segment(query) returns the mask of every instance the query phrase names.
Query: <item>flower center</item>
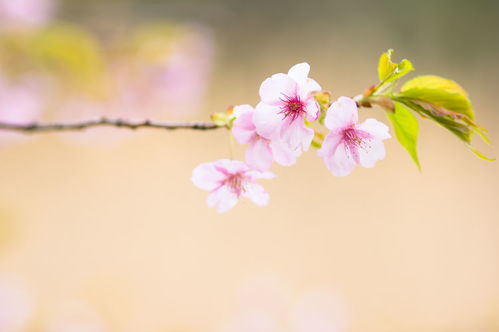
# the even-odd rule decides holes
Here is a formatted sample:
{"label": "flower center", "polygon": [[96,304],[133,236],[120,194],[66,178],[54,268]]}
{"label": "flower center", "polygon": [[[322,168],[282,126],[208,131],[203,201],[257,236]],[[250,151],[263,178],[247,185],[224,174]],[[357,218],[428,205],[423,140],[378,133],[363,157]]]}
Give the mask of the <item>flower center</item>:
{"label": "flower center", "polygon": [[353,126],[348,128],[343,131],[343,139],[346,147],[349,151],[354,160],[358,163],[359,161],[359,149],[368,152],[372,148],[371,143],[372,137],[369,133],[359,130]]}
{"label": "flower center", "polygon": [[242,174],[238,173],[237,173],[233,175],[226,179],[224,184],[234,193],[239,197],[241,193],[245,191],[244,187],[245,183],[245,180]]}
{"label": "flower center", "polygon": [[305,104],[300,98],[298,95],[294,96],[290,96],[282,95],[284,97],[280,99],[285,103],[281,106],[281,110],[279,113],[284,115],[284,118],[290,117],[293,121],[299,117],[303,113],[305,113]]}
{"label": "flower center", "polygon": [[356,146],[360,146],[362,143],[362,137],[359,136],[357,130],[354,128],[349,128],[343,131],[343,137],[347,144],[347,145]]}

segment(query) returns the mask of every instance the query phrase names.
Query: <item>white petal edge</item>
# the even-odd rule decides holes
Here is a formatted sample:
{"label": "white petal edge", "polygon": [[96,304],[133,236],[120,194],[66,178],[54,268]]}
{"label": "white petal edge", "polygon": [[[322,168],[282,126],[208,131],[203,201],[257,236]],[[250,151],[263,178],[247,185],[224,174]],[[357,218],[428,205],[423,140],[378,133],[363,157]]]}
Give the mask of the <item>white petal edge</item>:
{"label": "white petal edge", "polygon": [[270,197],[268,193],[264,190],[263,186],[262,186],[258,184],[252,183],[245,186],[245,190],[243,194],[243,196],[249,199],[255,204],[259,206],[264,206],[268,204]]}

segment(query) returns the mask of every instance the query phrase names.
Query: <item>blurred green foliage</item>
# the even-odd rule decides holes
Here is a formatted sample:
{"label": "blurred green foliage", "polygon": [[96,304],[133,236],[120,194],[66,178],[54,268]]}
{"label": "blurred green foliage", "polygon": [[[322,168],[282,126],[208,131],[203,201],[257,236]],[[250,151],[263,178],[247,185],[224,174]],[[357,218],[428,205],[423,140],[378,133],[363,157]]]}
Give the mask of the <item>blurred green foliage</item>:
{"label": "blurred green foliage", "polygon": [[61,76],[76,86],[79,90],[96,92],[102,89],[102,84],[104,80],[105,68],[105,64],[100,46],[94,39],[94,38],[83,30],[67,25],[52,25],[38,31],[32,36],[28,49],[30,57],[36,61],[40,66],[49,72],[54,73]]}

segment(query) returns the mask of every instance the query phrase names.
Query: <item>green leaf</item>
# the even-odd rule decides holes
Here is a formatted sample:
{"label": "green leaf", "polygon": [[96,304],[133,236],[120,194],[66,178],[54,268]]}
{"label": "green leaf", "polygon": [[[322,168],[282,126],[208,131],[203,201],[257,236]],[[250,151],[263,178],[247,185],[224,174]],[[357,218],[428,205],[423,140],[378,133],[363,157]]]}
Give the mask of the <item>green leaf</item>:
{"label": "green leaf", "polygon": [[412,64],[409,60],[405,59],[403,59],[397,67],[397,68],[393,74],[389,77],[387,81],[391,82],[396,80],[404,76],[409,72],[414,70],[414,68]]}
{"label": "green leaf", "polygon": [[416,164],[419,169],[421,168],[417,153],[417,141],[419,129],[418,121],[417,120],[410,110],[400,103],[395,103],[395,108],[394,112],[386,112],[388,118],[391,122],[395,131],[396,137],[399,142],[408,152],[413,160]]}
{"label": "green leaf", "polygon": [[425,102],[430,103],[443,109],[456,113],[465,115],[472,120],[474,117],[474,113],[472,104],[463,88],[453,81],[438,76],[428,75],[423,76],[419,76],[405,83],[401,89],[401,93],[406,97]]}
{"label": "green leaf", "polygon": [[442,113],[434,105],[427,103],[421,103],[420,101],[394,95],[393,100],[403,104],[425,118],[429,118],[450,131],[466,143],[470,143],[473,130],[470,125],[463,121],[463,117],[453,116],[452,114]]}
{"label": "green leaf", "polygon": [[470,145],[467,145],[467,148],[474,154],[478,157],[484,160],[489,161],[494,161],[497,159],[495,158],[490,158],[486,157],[483,153],[478,150]]}
{"label": "green leaf", "polygon": [[376,89],[376,93],[379,90],[384,90],[390,85],[411,71],[415,69],[412,64],[408,59],[404,59],[398,64],[394,63],[391,58],[393,53],[392,48],[385,53],[382,54],[378,65],[378,75],[380,83]]}
{"label": "green leaf", "polygon": [[396,64],[391,61],[391,57],[393,53],[393,49],[389,49],[389,50],[381,55],[378,66],[378,73],[379,81],[383,81],[397,68],[397,64]]}
{"label": "green leaf", "polygon": [[485,142],[490,143],[486,135],[486,131],[474,122],[474,112],[472,104],[463,88],[453,81],[438,76],[428,75],[417,77],[409,81],[402,86],[400,94],[391,95],[393,99],[402,103],[417,112],[422,116],[432,119],[459,137],[460,139],[469,144],[473,133],[477,133]]}

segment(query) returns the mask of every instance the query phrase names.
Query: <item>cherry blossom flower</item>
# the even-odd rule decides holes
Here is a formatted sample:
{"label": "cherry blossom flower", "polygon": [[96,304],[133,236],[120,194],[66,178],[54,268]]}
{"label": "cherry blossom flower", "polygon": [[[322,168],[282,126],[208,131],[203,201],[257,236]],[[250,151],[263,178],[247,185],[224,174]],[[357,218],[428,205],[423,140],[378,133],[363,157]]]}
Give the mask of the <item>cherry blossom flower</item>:
{"label": "cherry blossom flower", "polygon": [[258,134],[270,140],[283,140],[291,149],[300,153],[309,149],[314,135],[314,131],[306,126],[304,120],[313,121],[317,120],[321,109],[311,93],[322,89],[315,80],[308,78],[310,67],[307,63],[301,63],[292,67],[287,74],[279,73],[274,75],[263,82],[260,88],[260,92],[261,102],[257,105],[254,118],[254,121]]}
{"label": "cherry blossom flower", "polygon": [[249,105],[240,105],[234,107],[234,115],[235,119],[233,123],[232,132],[233,136],[239,144],[249,144],[246,153],[246,163],[251,167],[257,170],[264,171],[269,170],[274,160],[282,166],[290,166],[296,162],[296,152],[290,150],[288,146],[279,140],[270,140],[258,134],[253,121],[255,111],[253,107]]}
{"label": "cherry blossom flower", "polygon": [[346,97],[341,97],[334,102],[328,110],[325,120],[325,126],[331,130],[325,139],[322,146],[318,151],[318,155],[323,158],[329,170],[336,176],[345,176],[349,174],[357,164],[367,168],[372,168],[378,160],[382,160],[385,155],[385,150],[383,140],[391,138],[386,125],[374,119],[368,119],[361,124],[357,124],[358,120],[358,112],[356,103],[353,99]]}
{"label": "cherry blossom flower", "polygon": [[53,0],[0,0],[0,27],[7,28],[29,28],[41,26],[47,23],[52,17],[55,5]]}
{"label": "cherry blossom flower", "polygon": [[269,172],[262,172],[250,169],[248,165],[240,161],[223,159],[217,161],[204,163],[196,167],[193,172],[192,179],[193,183],[199,188],[210,192],[207,201],[208,206],[216,208],[217,212],[222,213],[232,208],[241,196],[245,197],[249,199],[259,206],[263,206],[268,204],[269,198],[268,194],[261,185],[254,183],[258,179],[270,179],[274,177],[274,174]]}

